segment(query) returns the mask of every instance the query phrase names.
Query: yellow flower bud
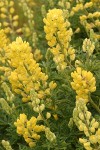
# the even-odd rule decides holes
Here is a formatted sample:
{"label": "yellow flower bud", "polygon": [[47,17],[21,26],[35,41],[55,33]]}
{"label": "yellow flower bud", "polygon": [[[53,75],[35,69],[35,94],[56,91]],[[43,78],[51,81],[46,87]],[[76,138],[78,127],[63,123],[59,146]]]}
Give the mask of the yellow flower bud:
{"label": "yellow flower bud", "polygon": [[4,13],[1,13],[0,16],[3,20],[4,19],[7,17]]}
{"label": "yellow flower bud", "polygon": [[91,135],[89,138],[89,139],[92,144],[96,144],[97,142],[97,137],[95,135]]}
{"label": "yellow flower bud", "polygon": [[49,119],[51,117],[51,113],[47,112],[46,114],[46,118]]}
{"label": "yellow flower bud", "polygon": [[36,146],[36,143],[34,142],[29,142],[29,145],[31,148]]}
{"label": "yellow flower bud", "polygon": [[95,128],[93,127],[91,127],[90,130],[93,134],[95,132]]}
{"label": "yellow flower bud", "polygon": [[13,16],[13,20],[18,20],[19,16],[18,15],[14,15],[16,16]]}
{"label": "yellow flower bud", "polygon": [[9,26],[9,23],[4,21],[3,24],[5,27]]}
{"label": "yellow flower bud", "polygon": [[55,82],[51,81],[49,84],[50,89],[52,90],[56,88],[57,84]]}
{"label": "yellow flower bud", "polygon": [[12,6],[9,11],[12,15],[15,11],[15,10]]}
{"label": "yellow flower bud", "polygon": [[18,25],[18,21],[14,21],[13,24],[14,27],[17,27]]}
{"label": "yellow flower bud", "polygon": [[92,127],[97,128],[99,127],[99,124],[96,120],[96,122],[92,124]]}
{"label": "yellow flower bud", "polygon": [[32,138],[36,139],[34,140],[39,140],[40,139],[40,135],[33,133],[32,136]]}
{"label": "yellow flower bud", "polygon": [[55,114],[53,116],[55,120],[58,120],[58,116],[59,115]]}
{"label": "yellow flower bud", "polygon": [[79,142],[82,143],[82,144],[87,142],[87,139],[85,139],[79,138]]}
{"label": "yellow flower bud", "polygon": [[14,1],[10,1],[9,5],[11,8],[14,4]]}
{"label": "yellow flower bud", "polygon": [[0,9],[2,13],[6,13],[7,11],[8,10],[4,7],[3,7]]}

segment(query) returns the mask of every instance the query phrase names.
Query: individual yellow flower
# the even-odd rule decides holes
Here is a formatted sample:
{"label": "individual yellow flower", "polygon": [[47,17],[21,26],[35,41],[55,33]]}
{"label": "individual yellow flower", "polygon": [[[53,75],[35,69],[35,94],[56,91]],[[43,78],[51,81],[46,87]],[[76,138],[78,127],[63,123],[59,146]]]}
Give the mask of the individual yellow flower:
{"label": "individual yellow flower", "polygon": [[11,0],[10,0],[9,5],[11,8],[14,4],[15,3]]}
{"label": "individual yellow flower", "polygon": [[18,21],[13,21],[13,23],[12,23],[14,27],[17,27],[18,25]]}
{"label": "individual yellow flower", "polygon": [[50,89],[52,90],[56,88],[57,84],[55,82],[51,81],[49,84]]}
{"label": "individual yellow flower", "polygon": [[1,11],[2,13],[6,13],[7,11],[8,10],[4,7],[1,7]]}
{"label": "individual yellow flower", "polygon": [[78,67],[75,69],[77,70],[71,73],[71,77],[73,78],[73,82],[71,82],[72,89],[73,88],[76,92],[77,94],[76,99],[78,99],[82,98],[86,100],[87,103],[88,99],[88,96],[89,92],[94,92],[96,89],[96,84],[95,86],[96,82],[95,77],[93,77],[93,74],[89,71],[83,70],[82,68]]}
{"label": "individual yellow flower", "polygon": [[70,59],[72,62],[75,58],[75,49],[71,47],[68,49],[68,54],[70,58]]}
{"label": "individual yellow flower", "polygon": [[10,11],[11,14],[13,14],[15,10],[14,9],[12,6],[9,11]]}

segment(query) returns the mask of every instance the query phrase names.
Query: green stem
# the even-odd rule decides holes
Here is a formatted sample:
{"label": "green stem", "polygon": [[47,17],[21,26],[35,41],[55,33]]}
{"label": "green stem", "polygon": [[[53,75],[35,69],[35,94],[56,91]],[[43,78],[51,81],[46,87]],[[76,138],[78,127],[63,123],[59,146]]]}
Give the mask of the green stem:
{"label": "green stem", "polygon": [[89,101],[93,107],[94,109],[95,107],[96,111],[100,114],[100,109],[99,108],[94,102],[91,98],[90,94],[89,96]]}

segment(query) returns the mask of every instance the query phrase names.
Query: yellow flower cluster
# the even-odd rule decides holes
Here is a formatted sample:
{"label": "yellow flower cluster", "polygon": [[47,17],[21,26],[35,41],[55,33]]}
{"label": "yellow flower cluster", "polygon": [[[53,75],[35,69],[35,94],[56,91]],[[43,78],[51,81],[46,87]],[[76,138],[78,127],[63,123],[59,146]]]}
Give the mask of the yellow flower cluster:
{"label": "yellow flower cluster", "polygon": [[9,40],[6,35],[4,30],[2,28],[0,31],[0,51],[1,53],[1,49],[5,49],[9,42]]}
{"label": "yellow flower cluster", "polygon": [[100,0],[91,0],[95,6],[96,6],[100,8]]}
{"label": "yellow flower cluster", "polygon": [[87,56],[91,56],[92,55],[95,48],[95,44],[89,39],[86,38],[83,42],[83,47],[82,45],[83,51],[84,52],[85,52],[89,55]]}
{"label": "yellow flower cluster", "polygon": [[56,137],[54,133],[49,130],[51,129],[47,128],[45,130],[46,138],[51,142],[52,142],[56,141]]}
{"label": "yellow flower cluster", "polygon": [[4,91],[6,95],[6,96],[8,102],[12,102],[14,99],[14,95],[11,91],[9,86],[8,86],[6,82],[3,82],[1,86]]}
{"label": "yellow flower cluster", "polygon": [[42,89],[45,88],[46,88],[47,84],[46,80],[48,79],[48,76],[43,73],[40,68],[38,63],[33,59],[33,55],[31,51],[31,46],[30,48],[29,43],[25,42],[22,41],[21,37],[18,37],[15,41],[10,44],[6,50],[6,57],[9,61],[10,66],[13,68],[13,69],[9,77],[9,80],[12,86],[13,91],[17,93],[22,95],[23,97],[22,101],[26,102],[31,99],[30,98],[29,94],[30,90],[34,88],[38,93],[39,98],[43,98],[44,94],[43,95],[43,90],[39,90],[42,85]]}
{"label": "yellow flower cluster", "polygon": [[76,91],[77,94],[76,99],[79,100],[81,98],[85,99],[86,102],[88,102],[88,96],[89,92],[94,92],[96,89],[96,84],[95,86],[96,82],[95,78],[94,78],[92,73],[89,71],[83,70],[82,68],[78,67],[75,69],[77,70],[71,73],[71,77],[73,78],[73,82],[71,82],[71,83],[72,88]]}
{"label": "yellow flower cluster", "polygon": [[7,101],[3,98],[0,98],[0,103],[2,108],[8,115],[12,114],[12,109],[9,105]]}
{"label": "yellow flower cluster", "polygon": [[17,128],[17,132],[18,134],[23,136],[25,140],[29,145],[30,147],[34,147],[36,145],[36,141],[40,139],[41,136],[37,133],[39,133],[45,131],[45,126],[41,125],[37,125],[37,120],[38,122],[37,118],[33,117],[32,116],[30,120],[27,120],[27,116],[24,114],[20,114],[19,120],[18,118],[16,122],[14,122],[14,124]]}
{"label": "yellow flower cluster", "polygon": [[80,16],[80,21],[81,23],[88,31],[93,28],[98,28],[99,30],[100,26],[100,12],[98,11],[97,11],[93,13],[87,13],[89,14]]}
{"label": "yellow flower cluster", "polygon": [[34,89],[31,89],[30,93],[30,97],[32,102],[32,106],[34,111],[40,113],[45,109],[45,102],[47,102],[42,100],[42,103],[39,98],[40,97],[41,98],[45,95],[50,95],[50,94],[52,91],[53,90],[56,88],[57,84],[55,82],[51,81],[49,84],[49,86],[46,90],[42,91],[39,91],[39,95]]}
{"label": "yellow flower cluster", "polygon": [[79,130],[84,132],[84,133],[86,137],[87,138],[79,138],[79,142],[83,144],[85,149],[88,150],[94,150],[96,147],[98,150],[100,143],[100,126],[99,122],[96,121],[95,118],[93,118],[91,114],[88,110],[86,106],[86,104],[82,98],[81,100],[76,102],[76,107],[74,108],[73,115],[73,119]]}
{"label": "yellow flower cluster", "polygon": [[70,16],[72,16],[79,11],[81,11],[85,9],[90,8],[94,5],[93,4],[92,2],[86,2],[84,5],[83,2],[81,2],[77,3],[74,7],[72,7],[70,14]]}
{"label": "yellow flower cluster", "polygon": [[0,74],[2,71],[3,75],[0,76],[0,85],[2,81],[5,80],[6,77],[9,71],[9,69],[10,68],[6,67],[5,54],[5,48],[6,50],[8,43],[9,45],[9,40],[6,35],[4,30],[2,29],[0,29]]}
{"label": "yellow flower cluster", "polygon": [[75,7],[72,7],[72,9],[70,13],[70,16],[72,16],[79,11],[84,9],[84,5],[82,3],[78,3],[78,5],[77,3]]}
{"label": "yellow flower cluster", "polygon": [[30,93],[31,100],[32,102],[32,106],[34,111],[40,113],[45,109],[45,104],[41,103],[40,99],[38,97],[37,93],[33,90],[31,90]]}
{"label": "yellow flower cluster", "polygon": [[18,20],[19,16],[15,14],[14,1],[10,0],[0,0],[0,18],[2,22],[1,21],[3,28],[4,28],[6,33],[12,33],[10,34],[17,32],[15,33],[20,33],[21,32],[21,28],[18,28]]}
{"label": "yellow flower cluster", "polygon": [[44,18],[43,20],[45,24],[44,29],[44,30],[46,34],[46,38],[48,42],[49,47],[50,45],[50,50],[54,56],[54,58],[53,59],[57,66],[58,71],[59,70],[63,70],[65,69],[67,65],[67,61],[66,60],[68,55],[70,56],[70,60],[74,60],[75,58],[75,51],[71,46],[70,48],[69,42],[71,41],[71,37],[73,33],[71,28],[69,28],[70,26],[70,24],[68,20],[65,21],[64,19],[63,12],[61,9],[52,9],[51,11],[50,9],[47,15],[47,18]]}
{"label": "yellow flower cluster", "polygon": [[1,142],[3,146],[6,150],[13,150],[9,142],[9,141],[2,140]]}

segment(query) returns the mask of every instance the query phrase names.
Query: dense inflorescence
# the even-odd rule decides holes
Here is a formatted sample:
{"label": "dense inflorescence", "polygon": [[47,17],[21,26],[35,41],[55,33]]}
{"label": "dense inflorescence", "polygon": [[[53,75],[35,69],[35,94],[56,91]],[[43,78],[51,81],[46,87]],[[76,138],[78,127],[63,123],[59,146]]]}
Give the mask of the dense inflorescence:
{"label": "dense inflorescence", "polygon": [[50,50],[54,56],[53,59],[57,66],[57,69],[60,70],[64,70],[67,66],[67,56],[69,56],[72,61],[75,59],[75,49],[70,46],[71,37],[73,34],[72,29],[70,27],[70,23],[67,19],[66,21],[64,20],[63,11],[59,9],[52,9],[54,10],[49,10],[49,13],[47,14],[47,18],[43,18],[45,19],[43,20],[45,24],[44,29],[44,30],[46,34],[46,38],[48,42],[49,47],[50,45]]}
{"label": "dense inflorescence", "polygon": [[84,101],[84,99],[80,99],[80,100],[76,102],[76,106],[73,112],[73,119],[79,130],[84,132],[85,136],[87,137],[83,138],[85,137],[81,138],[79,138],[79,142],[83,144],[84,148],[87,150],[92,150],[96,149],[95,150],[100,148],[99,146],[100,142],[100,126],[99,122],[95,120],[96,119],[92,117],[91,112],[89,112],[86,105]]}
{"label": "dense inflorescence", "polygon": [[96,89],[96,85],[95,87],[96,82],[95,78],[94,78],[92,73],[90,71],[82,70],[82,68],[78,67],[77,66],[76,71],[72,72],[71,75],[73,79],[73,82],[71,82],[72,88],[76,91],[77,95],[76,98],[77,100],[81,98],[85,99],[86,102],[88,102],[88,99],[89,93],[94,92]]}

